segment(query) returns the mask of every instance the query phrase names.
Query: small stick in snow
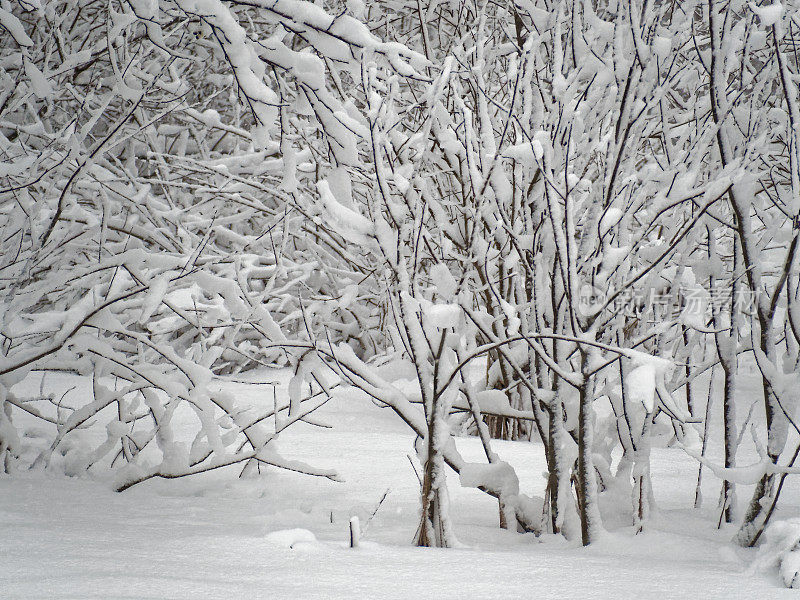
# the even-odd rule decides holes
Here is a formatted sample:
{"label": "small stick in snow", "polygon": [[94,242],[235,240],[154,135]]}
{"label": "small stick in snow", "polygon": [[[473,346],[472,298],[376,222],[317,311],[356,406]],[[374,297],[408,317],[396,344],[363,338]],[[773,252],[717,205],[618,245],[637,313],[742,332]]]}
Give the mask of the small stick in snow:
{"label": "small stick in snow", "polygon": [[407,454],[407,457],[412,468],[418,480],[420,487],[422,487],[422,481],[416,468],[413,462],[413,460],[411,456]]}
{"label": "small stick in snow", "polygon": [[387,488],[382,497],[377,504],[375,508],[367,520],[363,528],[362,533],[366,533],[367,530],[371,522],[376,515],[381,506],[387,497],[391,490],[390,488]]}

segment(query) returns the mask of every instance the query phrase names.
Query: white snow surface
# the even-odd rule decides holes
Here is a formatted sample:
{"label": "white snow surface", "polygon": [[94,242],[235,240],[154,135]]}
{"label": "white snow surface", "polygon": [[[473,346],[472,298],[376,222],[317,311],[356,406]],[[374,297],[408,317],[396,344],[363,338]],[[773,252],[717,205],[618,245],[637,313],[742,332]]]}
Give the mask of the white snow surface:
{"label": "white snow surface", "polygon": [[[6,541],[0,547],[0,596],[3,600],[45,598],[115,599],[232,598],[265,599],[558,598],[797,598],[797,591],[783,588],[777,569],[749,569],[757,553],[730,544],[735,528],[716,529],[718,480],[706,470],[703,481],[706,507],[692,510],[697,463],[678,448],[653,448],[651,469],[658,512],[643,535],[634,535],[631,526],[607,520],[610,533],[588,549],[554,536],[523,535],[498,529],[497,501],[476,489],[461,487],[454,472],[447,477],[454,529],[464,548],[442,550],[411,547],[418,520],[418,482],[409,462],[415,436],[389,409],[380,409],[353,390],[344,390],[314,416],[334,427],[324,430],[302,423],[283,433],[278,443],[284,456],[339,471],[343,483],[273,469],[251,479],[239,479],[235,468],[188,479],[148,481],[123,493],[114,493],[107,482],[46,472],[21,472],[0,476],[0,523]],[[540,444],[496,441],[493,450],[516,470],[521,493],[542,497],[546,467]],[[271,406],[269,386],[226,382],[222,384],[243,404]],[[70,394],[91,393],[90,380],[68,375],[48,376],[46,386],[57,395],[74,387]],[[800,516],[798,478],[789,478],[776,519]],[[455,443],[468,463],[486,462],[477,438],[458,438]],[[356,516],[363,526],[360,547],[349,549],[349,519]],[[291,373],[267,371],[250,377],[255,381],[281,381],[284,394]],[[41,376],[34,373],[14,389],[20,395],[37,393]],[[752,488],[741,485],[737,490],[743,505]],[[105,440],[105,428],[83,432]],[[388,488],[388,495],[372,519],[372,512]]]}
{"label": "white snow surface", "polygon": [[461,315],[461,309],[459,305],[453,304],[432,304],[427,306],[424,312],[430,323],[439,328],[448,328],[457,326]]}
{"label": "white snow surface", "polygon": [[779,1],[769,5],[758,6],[755,2],[749,2],[752,9],[760,18],[762,26],[766,27],[770,27],[776,24],[781,18],[784,10],[782,5]]}
{"label": "white snow surface", "polygon": [[643,364],[630,371],[627,381],[632,399],[642,402],[648,412],[654,411],[654,400],[656,388],[656,372],[655,367],[651,364]]}

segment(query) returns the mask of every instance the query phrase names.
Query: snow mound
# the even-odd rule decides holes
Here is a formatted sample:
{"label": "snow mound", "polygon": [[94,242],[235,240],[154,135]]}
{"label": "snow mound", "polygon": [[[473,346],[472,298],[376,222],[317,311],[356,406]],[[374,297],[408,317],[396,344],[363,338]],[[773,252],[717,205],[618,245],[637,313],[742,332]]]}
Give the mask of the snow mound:
{"label": "snow mound", "polygon": [[266,541],[274,545],[286,548],[292,549],[306,545],[316,545],[317,540],[314,534],[308,530],[300,528],[294,529],[271,531],[266,537]]}
{"label": "snow mound", "polygon": [[800,517],[773,523],[764,534],[765,540],[753,565],[757,568],[765,569],[777,567],[783,583],[787,588],[800,589]]}

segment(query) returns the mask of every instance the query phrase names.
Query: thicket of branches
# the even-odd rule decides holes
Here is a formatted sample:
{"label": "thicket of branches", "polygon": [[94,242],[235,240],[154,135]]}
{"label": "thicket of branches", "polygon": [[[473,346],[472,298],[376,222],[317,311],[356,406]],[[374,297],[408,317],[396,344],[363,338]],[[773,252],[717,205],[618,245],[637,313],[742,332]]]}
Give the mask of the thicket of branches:
{"label": "thicket of branches", "polygon": [[[648,456],[659,427],[722,480],[719,522],[737,520],[735,483],[756,483],[736,536],[741,545],[756,545],[774,511],[786,476],[799,471],[796,386],[800,351],[797,242],[800,205],[797,2],[766,6],[738,1],[576,0],[334,2],[185,0],[31,3],[26,0],[0,7],[0,175],[1,397],[0,443],[7,470],[27,452],[13,420],[20,410],[55,425],[53,439],[28,462],[48,465],[68,435],[95,419],[109,423],[104,444],[67,452],[70,473],[112,465],[121,490],[152,477],[179,477],[237,463],[251,470],[263,463],[329,477],[336,475],[281,458],[270,445],[279,432],[324,404],[336,377],[393,409],[417,435],[417,453],[424,466],[418,545],[452,545],[445,468],[498,499],[501,526],[562,534],[589,544],[603,534],[602,496],[642,531],[654,506]],[[287,405],[264,415],[242,410],[211,384],[216,377],[275,363],[294,369]],[[68,369],[93,376],[94,396],[67,410],[48,398],[16,398],[9,388],[33,370]],[[492,450],[491,437],[540,440],[549,468],[544,498],[521,496],[515,471]],[[472,428],[485,448],[486,464],[466,463],[451,440],[458,422]],[[724,465],[706,460],[712,398],[722,398]],[[174,439],[170,424],[176,409],[194,413],[198,431],[193,443]],[[746,399],[735,388],[744,359],[756,365],[761,397]],[[750,435],[761,462],[737,470],[736,451]],[[400,380],[411,365],[415,381]]]}

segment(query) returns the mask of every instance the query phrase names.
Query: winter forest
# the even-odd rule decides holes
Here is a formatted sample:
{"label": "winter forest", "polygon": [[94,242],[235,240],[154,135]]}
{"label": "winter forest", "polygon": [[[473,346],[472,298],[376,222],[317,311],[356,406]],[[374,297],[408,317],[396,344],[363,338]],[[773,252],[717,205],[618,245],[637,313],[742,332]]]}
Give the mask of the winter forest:
{"label": "winter forest", "polygon": [[0,521],[6,540],[0,553],[0,595],[4,598],[530,598],[797,597],[800,569],[800,0],[0,0]]}

